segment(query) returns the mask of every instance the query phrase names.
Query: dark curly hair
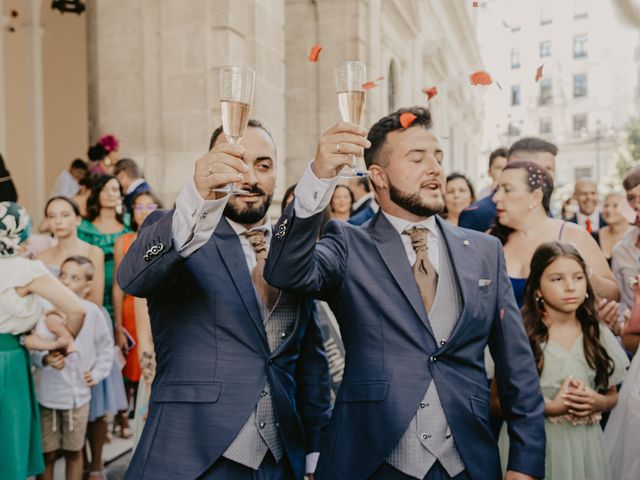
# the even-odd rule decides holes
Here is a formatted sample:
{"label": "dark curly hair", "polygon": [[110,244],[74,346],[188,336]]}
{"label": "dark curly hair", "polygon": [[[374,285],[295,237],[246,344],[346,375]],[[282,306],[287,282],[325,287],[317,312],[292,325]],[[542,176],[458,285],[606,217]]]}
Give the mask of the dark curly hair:
{"label": "dark curly hair", "polygon": [[[91,187],[91,192],[87,200],[87,210],[86,219],[92,223],[98,216],[102,207],[101,206],[99,198],[101,192],[110,180],[117,180],[114,176],[104,175],[95,179]],[[116,210],[116,219],[119,223],[124,224],[123,212],[118,213]],[[121,196],[123,195],[122,188],[118,182]]]}
{"label": "dark curly hair", "polygon": [[533,352],[538,372],[541,373],[544,367],[544,357],[541,345],[548,343],[549,337],[548,328],[543,321],[544,304],[536,293],[540,288],[541,277],[546,269],[556,260],[560,258],[566,258],[576,261],[580,266],[586,279],[588,296],[576,311],[576,316],[581,325],[583,336],[584,353],[588,365],[596,371],[595,380],[596,387],[601,390],[606,390],[609,386],[609,378],[613,374],[615,366],[613,361],[600,342],[600,324],[597,311],[595,295],[587,273],[587,268],[584,260],[576,248],[570,244],[555,241],[542,244],[535,252],[530,263],[530,273],[526,284],[522,312],[525,327]]}
{"label": "dark curly hair", "polygon": [[431,128],[432,122],[430,111],[426,108],[418,106],[400,109],[382,118],[371,127],[368,134],[368,139],[371,143],[370,147],[364,151],[364,157],[365,163],[368,169],[372,164],[384,165],[386,162],[386,158],[382,158],[381,152],[386,139],[387,134],[391,132],[404,129],[400,121],[401,114],[408,112],[416,116],[415,120],[412,122],[411,127],[416,126],[421,126],[427,130]]}
{"label": "dark curly hair", "polygon": [[[535,163],[527,161],[515,161],[507,164],[502,172],[509,170],[518,169],[523,170],[526,175],[526,182],[530,193],[539,189],[543,192],[542,205],[546,212],[549,213],[550,209],[551,196],[552,196],[554,187],[553,178],[549,172],[544,168]],[[504,246],[506,243],[510,234],[515,230],[502,224],[496,218],[494,224],[490,230],[490,234],[498,238]]]}

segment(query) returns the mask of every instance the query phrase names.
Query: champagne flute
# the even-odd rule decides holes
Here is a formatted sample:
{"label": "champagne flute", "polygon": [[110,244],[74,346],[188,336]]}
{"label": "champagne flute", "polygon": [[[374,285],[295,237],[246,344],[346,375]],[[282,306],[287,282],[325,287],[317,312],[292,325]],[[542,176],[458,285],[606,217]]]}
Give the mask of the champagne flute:
{"label": "champagne flute", "polygon": [[[342,121],[360,125],[365,102],[365,92],[363,85],[366,80],[366,67],[364,63],[359,61],[345,61],[335,67],[336,88],[338,101],[338,105]],[[338,176],[342,178],[349,178],[367,176],[369,171],[358,169],[356,155],[350,155],[351,165],[344,168]]]}
{"label": "champagne flute", "polygon": [[[235,66],[225,66],[220,69],[220,102],[223,131],[228,142],[234,144],[239,143],[247,127],[250,115],[253,98],[255,79],[255,71],[249,67]],[[245,195],[251,193],[241,189],[232,183],[213,191],[239,195]]]}

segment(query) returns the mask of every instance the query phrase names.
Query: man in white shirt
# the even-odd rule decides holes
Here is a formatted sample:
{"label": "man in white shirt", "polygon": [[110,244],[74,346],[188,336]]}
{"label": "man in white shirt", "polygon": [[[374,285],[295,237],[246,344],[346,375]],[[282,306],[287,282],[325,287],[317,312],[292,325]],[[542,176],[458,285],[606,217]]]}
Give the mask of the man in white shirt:
{"label": "man in white shirt", "polygon": [[65,170],[57,177],[51,196],[59,196],[72,197],[77,194],[80,188],[79,181],[82,180],[88,171],[88,166],[82,159],[75,159],[71,164],[69,170]]}
{"label": "man in white shirt", "polygon": [[576,182],[573,195],[578,203],[579,210],[574,217],[569,220],[580,225],[590,233],[596,232],[601,228],[607,225],[598,206],[599,201],[597,183],[589,180],[581,180]]}
{"label": "man in white shirt", "polygon": [[[196,161],[194,174],[177,197],[175,210],[153,212],[147,219],[118,270],[118,283],[125,292],[148,300],[154,343],[158,358],[148,418],[125,479],[159,480],[188,479],[220,480],[297,479],[314,472],[319,449],[330,414],[330,380],[321,332],[308,298],[268,287],[262,275],[268,249],[280,230],[273,232],[267,214],[276,185],[276,145],[268,131],[258,122],[251,120],[239,144],[228,144],[220,126],[212,135],[209,152]],[[231,195],[219,190],[234,182],[249,195]]]}
{"label": "man in white shirt", "polygon": [[[501,246],[497,238],[455,227],[437,216],[444,209],[444,176],[442,148],[432,130],[430,111],[420,106],[396,111],[379,120],[368,133],[353,124],[341,123],[332,127],[321,137],[315,158],[297,184],[294,203],[286,208],[277,225],[264,276],[275,287],[306,293],[328,302],[340,326],[345,349],[345,368],[327,438],[320,452],[316,475],[318,480],[341,479],[399,480],[461,480],[502,478],[498,448],[489,428],[489,392],[485,377],[484,350],[488,345],[496,362],[496,376],[503,408],[509,424],[511,445],[506,480],[543,478],[545,453],[544,406],[534,361],[508,276]],[[381,209],[366,225],[356,227],[343,222],[329,221],[317,242],[324,207],[328,204],[342,168],[349,163],[349,155],[363,156]]]}

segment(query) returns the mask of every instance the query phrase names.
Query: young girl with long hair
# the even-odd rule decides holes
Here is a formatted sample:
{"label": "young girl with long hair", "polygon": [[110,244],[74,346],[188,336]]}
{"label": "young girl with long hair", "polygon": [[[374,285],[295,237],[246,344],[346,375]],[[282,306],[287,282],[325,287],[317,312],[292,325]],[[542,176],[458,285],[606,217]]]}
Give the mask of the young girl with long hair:
{"label": "young girl with long hair", "polygon": [[[546,480],[611,479],[611,472],[603,440],[603,434],[600,424],[601,414],[610,410],[617,404],[617,393],[615,385],[621,382],[629,363],[625,353],[610,330],[599,322],[593,289],[589,279],[585,262],[576,248],[569,244],[554,241],[542,244],[535,252],[531,260],[530,273],[526,286],[522,314],[540,377],[540,382],[545,401],[545,428],[547,437]],[[504,449],[505,431],[501,435],[501,454],[507,455]]]}

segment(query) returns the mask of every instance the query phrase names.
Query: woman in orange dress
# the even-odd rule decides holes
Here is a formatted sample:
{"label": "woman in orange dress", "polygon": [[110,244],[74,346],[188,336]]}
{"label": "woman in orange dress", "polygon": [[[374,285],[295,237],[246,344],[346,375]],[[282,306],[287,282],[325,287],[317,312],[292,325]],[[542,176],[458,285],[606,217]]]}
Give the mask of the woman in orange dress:
{"label": "woman in orange dress", "polygon": [[[113,282],[113,300],[116,331],[131,338],[133,347],[121,348],[126,360],[125,366],[122,371],[125,382],[128,403],[135,397],[139,380],[141,376],[141,370],[138,355],[134,297],[126,294],[119,288],[117,282]],[[120,263],[131,245],[136,240],[138,230],[148,215],[161,206],[159,202],[151,192],[143,192],[134,197],[132,204],[132,212],[131,227],[133,231],[122,236],[117,239],[114,248],[114,279]],[[127,438],[131,437],[132,432],[128,424],[128,412],[120,412],[114,426],[120,426],[120,436]]]}

